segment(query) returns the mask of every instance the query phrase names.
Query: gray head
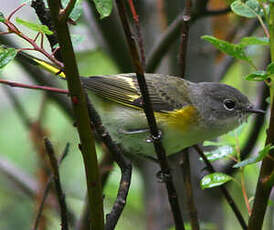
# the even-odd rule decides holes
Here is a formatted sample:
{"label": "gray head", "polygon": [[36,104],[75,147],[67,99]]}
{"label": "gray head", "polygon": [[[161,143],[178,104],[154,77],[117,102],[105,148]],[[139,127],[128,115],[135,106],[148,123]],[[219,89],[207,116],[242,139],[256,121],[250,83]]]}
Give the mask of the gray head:
{"label": "gray head", "polygon": [[[195,84],[194,88],[194,96],[195,104],[200,113],[201,118],[203,121],[203,125],[207,126],[214,127],[224,133],[233,129],[237,127],[241,122],[246,120],[247,116],[252,113],[264,113],[264,111],[257,109],[249,102],[248,98],[239,91],[232,87],[225,84],[217,83],[204,82],[202,83]],[[196,98],[195,94],[198,96]]]}

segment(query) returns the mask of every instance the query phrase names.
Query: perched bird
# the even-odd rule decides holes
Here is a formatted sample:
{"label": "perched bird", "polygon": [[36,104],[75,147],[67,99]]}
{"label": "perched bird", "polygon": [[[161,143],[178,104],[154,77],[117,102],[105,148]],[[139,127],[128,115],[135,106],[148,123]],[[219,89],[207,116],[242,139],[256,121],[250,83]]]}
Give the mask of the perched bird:
{"label": "perched bird", "polygon": [[[195,83],[177,77],[159,74],[152,74],[146,73],[145,76],[153,109],[154,110],[157,123],[162,136],[162,141],[168,156],[173,154],[185,148],[209,139],[213,139],[234,129],[247,119],[248,115],[252,113],[264,113],[264,111],[257,109],[251,104],[246,96],[236,89],[228,85],[220,83],[206,82]],[[103,124],[106,128],[115,142],[120,144],[129,154],[155,156],[154,146],[151,142],[147,120],[143,111],[143,101],[137,81],[136,74],[132,73],[124,74],[85,77],[81,77],[81,81],[85,90],[87,91],[92,104],[99,115]],[[45,69],[64,78],[64,73],[53,65],[49,63],[26,54],[22,54],[25,58]]]}

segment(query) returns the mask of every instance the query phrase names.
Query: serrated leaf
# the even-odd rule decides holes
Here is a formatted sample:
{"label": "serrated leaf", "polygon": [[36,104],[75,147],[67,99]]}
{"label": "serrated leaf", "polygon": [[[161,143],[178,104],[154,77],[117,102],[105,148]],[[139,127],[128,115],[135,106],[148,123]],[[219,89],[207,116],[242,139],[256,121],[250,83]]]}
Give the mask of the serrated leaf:
{"label": "serrated leaf", "polygon": [[248,18],[252,18],[257,17],[257,16],[262,14],[262,9],[261,9],[259,4],[257,0],[249,0],[245,2],[244,2],[240,0],[235,0],[231,5],[231,10],[236,14],[240,16],[246,17]]}
{"label": "serrated leaf", "polygon": [[209,42],[216,47],[216,48],[229,55],[239,59],[242,60],[250,62],[250,58],[245,54],[244,48],[239,45],[230,43],[226,41],[219,39],[216,38],[212,36],[206,35],[205,35],[201,37],[201,38]]}
{"label": "serrated leaf", "polygon": [[226,174],[218,172],[210,174],[209,174],[203,177],[201,181],[200,180],[200,185],[202,189],[210,188],[214,187],[219,186],[233,179],[232,178],[232,177]]}
{"label": "serrated leaf", "polygon": [[26,21],[17,17],[16,20],[17,23],[22,25],[34,31],[37,31],[48,35],[52,35],[53,33],[53,32],[49,30],[49,28],[45,25],[43,25]]}
{"label": "serrated leaf", "polygon": [[0,22],[5,22],[5,18],[3,13],[1,11],[0,13]]}
{"label": "serrated leaf", "polygon": [[269,45],[269,39],[266,37],[256,37],[252,36],[250,37],[246,37],[242,38],[240,42],[237,44],[243,47],[249,46],[252,45]]}
{"label": "serrated leaf", "polygon": [[267,67],[267,72],[270,74],[274,74],[274,62],[270,63]]}
{"label": "serrated leaf", "polygon": [[253,72],[245,77],[246,80],[253,81],[263,81],[267,79],[270,74],[265,71],[259,70],[254,72]]}
{"label": "serrated leaf", "polygon": [[220,146],[220,147],[212,151],[206,151],[205,154],[208,160],[212,162],[225,157],[232,154],[234,152],[234,148],[233,150],[232,146],[228,145],[223,145],[225,146]]}
{"label": "serrated leaf", "polygon": [[274,149],[274,146],[268,145],[266,146],[265,146],[263,150],[261,150],[258,154],[258,156],[252,157],[249,158],[234,165],[233,168],[235,168],[244,167],[244,166],[256,163],[260,161],[268,154],[271,149]]}
{"label": "serrated leaf", "polygon": [[14,59],[17,53],[17,50],[13,48],[4,48],[0,47],[0,69],[1,69]]}
{"label": "serrated leaf", "polygon": [[94,0],[95,5],[97,10],[100,15],[100,19],[102,19],[109,16],[112,10],[112,0]]}

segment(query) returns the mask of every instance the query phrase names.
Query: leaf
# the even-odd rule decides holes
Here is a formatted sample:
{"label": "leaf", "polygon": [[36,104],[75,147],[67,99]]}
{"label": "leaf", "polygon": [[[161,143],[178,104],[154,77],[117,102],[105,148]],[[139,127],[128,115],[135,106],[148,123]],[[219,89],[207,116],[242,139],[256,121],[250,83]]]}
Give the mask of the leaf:
{"label": "leaf", "polygon": [[17,53],[17,50],[13,48],[4,48],[0,47],[0,69],[3,69],[4,65],[5,66],[14,59]]}
{"label": "leaf", "polygon": [[5,18],[3,13],[1,11],[0,13],[0,22],[3,22],[1,23],[5,22]]}
{"label": "leaf", "polygon": [[110,15],[110,14],[112,10],[112,0],[94,0],[95,5],[97,10],[100,15],[100,19],[102,19]]}
{"label": "leaf", "polygon": [[252,18],[257,17],[257,16],[262,14],[262,9],[261,9],[259,4],[257,0],[249,0],[245,2],[244,2],[240,0],[235,0],[231,5],[231,10],[236,14],[240,16],[246,17],[248,18]]}
{"label": "leaf", "polygon": [[268,75],[274,74],[274,62],[270,63],[267,67],[267,72],[270,74]]}
{"label": "leaf", "polygon": [[[83,9],[82,4],[83,0],[76,0],[76,2],[73,9],[70,14],[69,16],[73,21],[77,21],[79,19],[83,12]],[[70,0],[62,0],[62,4],[63,6],[67,6],[67,4],[68,4]]]}
{"label": "leaf", "polygon": [[16,20],[17,23],[22,25],[34,31],[37,31],[48,35],[52,35],[53,33],[53,32],[49,30],[49,28],[45,25],[38,24],[26,21],[17,17]]}
{"label": "leaf", "polygon": [[252,157],[249,158],[234,165],[233,168],[235,168],[244,167],[244,166],[256,163],[260,161],[268,154],[270,150],[274,149],[274,146],[272,146],[269,144],[270,145],[266,145],[258,154],[258,156]]}
{"label": "leaf", "polygon": [[201,37],[202,39],[206,40],[216,47],[216,48],[229,55],[239,59],[242,60],[250,62],[251,61],[249,57],[245,54],[244,48],[239,45],[230,43],[226,41],[219,39],[216,38],[212,36],[205,35]]}
{"label": "leaf", "polygon": [[256,71],[246,76],[245,79],[251,81],[263,81],[267,79],[270,74],[268,72],[260,70]]}
{"label": "leaf", "polygon": [[252,36],[250,37],[246,37],[242,38],[240,42],[237,44],[240,45],[242,47],[244,47],[252,45],[269,45],[269,39],[266,37],[258,37]]}
{"label": "leaf", "polygon": [[233,147],[229,145],[226,145],[222,146],[212,151],[209,151],[205,152],[205,154],[208,160],[212,162],[216,160],[221,159],[233,153],[234,151]]}
{"label": "leaf", "polygon": [[203,177],[201,181],[200,180],[200,185],[202,189],[210,188],[214,187],[219,186],[233,179],[232,178],[232,177],[226,174],[218,172],[210,174],[209,174]]}

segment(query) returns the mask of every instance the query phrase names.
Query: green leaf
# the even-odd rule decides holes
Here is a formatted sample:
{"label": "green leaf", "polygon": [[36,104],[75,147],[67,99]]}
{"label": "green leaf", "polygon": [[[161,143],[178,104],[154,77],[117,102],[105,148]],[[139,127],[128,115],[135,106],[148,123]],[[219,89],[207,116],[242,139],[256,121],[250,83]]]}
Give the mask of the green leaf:
{"label": "green leaf", "polygon": [[95,5],[97,10],[100,15],[100,19],[102,19],[110,15],[110,14],[112,10],[112,0],[94,0]]}
{"label": "green leaf", "polygon": [[251,61],[249,57],[245,54],[244,48],[239,45],[230,43],[226,41],[219,39],[216,38],[212,36],[205,35],[201,37],[201,38],[209,42],[216,47],[216,48],[229,55],[239,59],[242,60],[246,61],[250,63]]}
{"label": "green leaf", "polygon": [[[73,9],[70,14],[69,16],[73,21],[77,21],[79,19],[83,12],[83,5],[82,7],[83,0],[76,0],[76,2]],[[62,0],[62,5],[65,6],[69,3],[70,0]]]}
{"label": "green leaf", "polygon": [[212,151],[206,151],[205,154],[208,160],[212,162],[225,157],[232,154],[234,151],[233,147],[229,145],[226,145],[222,146]]}
{"label": "green leaf", "polygon": [[245,37],[241,39],[241,41],[237,44],[243,47],[249,46],[252,45],[265,45],[263,46],[269,45],[269,39],[266,37],[258,37],[253,36],[249,37]]}
{"label": "green leaf", "polygon": [[17,17],[16,20],[17,23],[22,25],[32,30],[40,32],[48,35],[52,35],[53,33],[53,32],[49,30],[49,28],[45,25],[38,24],[26,21]]}
{"label": "green leaf", "polygon": [[267,79],[270,74],[269,75],[266,71],[260,70],[253,72],[245,77],[246,80],[253,81],[263,81]]}
{"label": "green leaf", "polygon": [[234,165],[233,168],[235,168],[244,167],[244,166],[256,163],[260,161],[268,154],[270,150],[274,149],[274,146],[271,146],[270,144],[266,146],[265,146],[263,150],[261,150],[258,154],[258,156],[252,157],[249,158]]}
{"label": "green leaf", "polygon": [[249,18],[253,18],[259,16],[257,15],[262,15],[262,9],[261,9],[258,1],[256,0],[249,0],[245,2],[244,2],[240,0],[236,0],[231,4],[231,8],[234,13],[240,16],[246,17]]}
{"label": "green leaf", "polygon": [[200,180],[200,185],[202,189],[210,188],[214,187],[219,186],[233,179],[232,178],[232,177],[226,174],[218,172],[210,174],[209,174],[203,177],[201,181]]}
{"label": "green leaf", "polygon": [[270,74],[268,75],[274,74],[274,62],[270,63],[267,67],[267,72]]}
{"label": "green leaf", "polygon": [[3,22],[1,23],[5,22],[5,18],[3,13],[1,11],[0,13],[0,22]]}
{"label": "green leaf", "polygon": [[14,59],[17,53],[17,50],[13,48],[6,48],[0,47],[0,69],[3,69],[4,65],[5,66]]}

